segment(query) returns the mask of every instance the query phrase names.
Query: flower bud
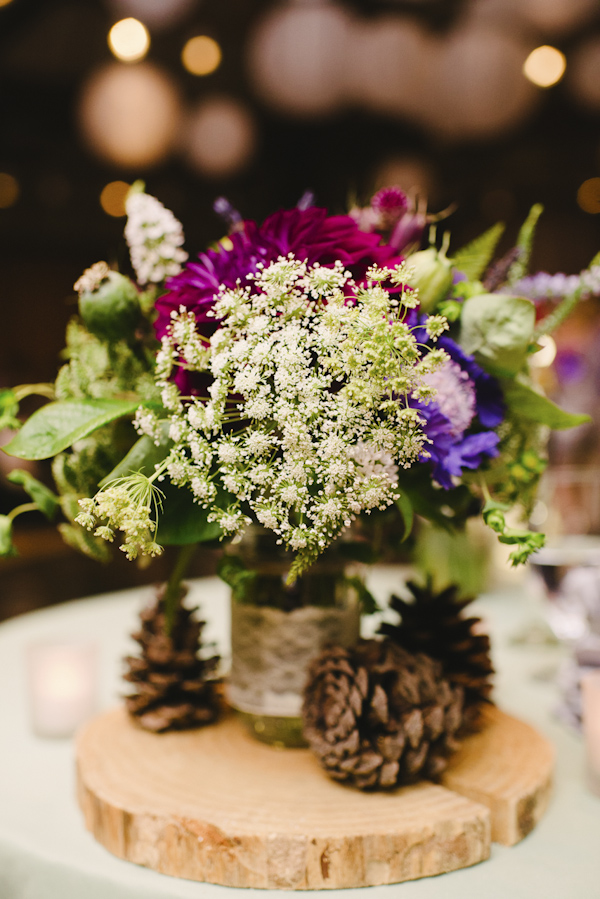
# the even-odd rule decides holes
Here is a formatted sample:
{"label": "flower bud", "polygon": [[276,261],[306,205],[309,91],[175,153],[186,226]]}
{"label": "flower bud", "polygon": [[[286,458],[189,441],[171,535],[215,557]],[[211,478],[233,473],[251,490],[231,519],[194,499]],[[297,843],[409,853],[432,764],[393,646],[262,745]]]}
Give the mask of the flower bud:
{"label": "flower bud", "polygon": [[131,337],[140,320],[141,312],[138,292],[131,279],[110,269],[94,289],[83,290],[79,297],[79,311],[85,325],[91,333],[103,340],[112,341]]}
{"label": "flower bud", "polygon": [[406,261],[409,266],[415,269],[415,273],[410,279],[410,285],[418,288],[421,312],[430,312],[439,302],[447,297],[453,282],[453,272],[452,265],[443,251],[439,251],[434,247],[409,255]]}

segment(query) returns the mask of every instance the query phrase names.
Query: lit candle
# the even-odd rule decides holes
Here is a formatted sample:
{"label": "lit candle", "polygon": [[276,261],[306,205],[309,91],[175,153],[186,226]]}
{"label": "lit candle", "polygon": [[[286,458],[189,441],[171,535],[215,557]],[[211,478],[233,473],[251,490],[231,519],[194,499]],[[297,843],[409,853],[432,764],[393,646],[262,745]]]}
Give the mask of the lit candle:
{"label": "lit candle", "polygon": [[600,669],[586,674],[581,679],[583,715],[583,724],[587,756],[588,774],[588,781],[591,791],[600,796]]}
{"label": "lit candle", "polygon": [[96,648],[93,643],[38,643],[28,647],[27,657],[32,725],[36,735],[46,737],[64,737],[72,735],[80,725],[94,713],[96,702]]}

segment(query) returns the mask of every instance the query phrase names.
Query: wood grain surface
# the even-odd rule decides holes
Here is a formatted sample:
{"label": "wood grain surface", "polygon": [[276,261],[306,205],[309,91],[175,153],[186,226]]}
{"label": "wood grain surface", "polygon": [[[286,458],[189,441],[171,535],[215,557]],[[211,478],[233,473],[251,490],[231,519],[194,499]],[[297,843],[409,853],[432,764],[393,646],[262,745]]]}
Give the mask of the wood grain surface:
{"label": "wood grain surface", "polygon": [[533,829],[546,810],[550,798],[555,755],[554,748],[550,742],[529,725],[504,713],[495,706],[484,708],[484,727],[480,732],[469,737],[452,757],[441,782],[445,787],[475,801],[483,803],[491,810],[492,841],[510,846],[518,842]]}
{"label": "wood grain surface", "polygon": [[466,740],[442,786],[426,782],[384,793],[365,793],[328,780],[309,750],[280,750],[261,744],[248,735],[236,717],[229,716],[216,725],[189,732],[156,735],[140,730],[120,707],[95,718],[80,734],[77,744],[78,792],[87,827],[100,843],[117,856],[170,875],[236,887],[295,889],[324,889],[393,883],[437,874],[472,865],[489,857],[492,830],[502,842],[514,842],[536,822],[546,802],[548,771],[541,777],[539,760],[527,769],[514,753],[523,753],[532,761],[531,742],[537,740],[551,754],[544,739],[526,725],[492,708],[485,731]]}

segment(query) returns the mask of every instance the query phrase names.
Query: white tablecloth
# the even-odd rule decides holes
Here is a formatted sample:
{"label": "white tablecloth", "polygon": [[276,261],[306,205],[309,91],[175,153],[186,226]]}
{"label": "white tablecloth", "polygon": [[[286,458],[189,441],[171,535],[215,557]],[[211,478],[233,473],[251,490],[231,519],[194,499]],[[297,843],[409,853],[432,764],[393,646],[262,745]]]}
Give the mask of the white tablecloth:
{"label": "white tablecloth", "polygon": [[[24,647],[39,640],[80,638],[97,640],[101,663],[101,709],[114,705],[120,691],[121,656],[131,649],[127,634],[136,626],[136,613],[151,591],[139,589],[86,599],[15,618],[0,626],[0,899],[192,899],[226,899],[258,892],[266,896],[285,895],[279,891],[244,891],[171,878],[114,858],[86,832],[76,803],[72,740],[45,740],[32,735],[28,714]],[[600,899],[600,800],[586,791],[582,740],[551,716],[558,697],[552,683],[535,676],[558,662],[561,649],[511,645],[509,637],[537,612],[522,590],[508,590],[483,597],[472,608],[489,621],[498,672],[495,697],[500,707],[534,725],[551,739],[557,748],[556,785],[549,811],[532,834],[512,849],[493,844],[491,859],[476,866],[433,878],[364,890],[326,891],[352,899],[454,899]],[[209,622],[205,635],[226,647],[228,639],[228,589],[216,578],[193,582],[192,596]],[[399,585],[398,571],[380,568],[373,573],[371,587],[382,600]]]}

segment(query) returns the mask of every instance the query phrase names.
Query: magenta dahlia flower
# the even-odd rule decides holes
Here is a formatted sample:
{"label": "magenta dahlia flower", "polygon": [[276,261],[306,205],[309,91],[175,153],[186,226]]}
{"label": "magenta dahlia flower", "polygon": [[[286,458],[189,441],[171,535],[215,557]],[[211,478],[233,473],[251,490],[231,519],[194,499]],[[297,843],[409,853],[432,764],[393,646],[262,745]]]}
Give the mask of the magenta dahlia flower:
{"label": "magenta dahlia flower", "polygon": [[198,323],[213,323],[206,313],[213,308],[215,296],[220,286],[234,287],[238,279],[244,280],[247,274],[256,272],[259,261],[267,264],[291,252],[298,258],[311,264],[331,265],[338,259],[350,270],[357,281],[363,280],[368,267],[373,263],[394,265],[401,260],[390,247],[380,245],[380,235],[363,233],[349,215],[328,216],[325,209],[313,207],[305,210],[300,209],[282,210],[270,215],[260,227],[254,221],[246,221],[241,229],[230,236],[231,247],[208,250],[198,256],[197,261],[189,262],[181,273],[166,281],[168,292],[155,302],[158,315],[155,326],[159,340],[166,332],[172,310],[178,310],[181,305],[194,312]]}
{"label": "magenta dahlia flower", "polygon": [[[393,266],[402,260],[393,249],[381,243],[381,235],[364,233],[348,215],[328,216],[326,209],[311,207],[278,211],[267,218],[261,226],[252,221],[245,221],[229,236],[230,245],[200,253],[196,261],[188,262],[181,273],[166,281],[168,292],[157,299],[155,306],[158,314],[155,324],[156,335],[160,340],[166,333],[172,311],[183,306],[194,313],[203,333],[208,336],[215,331],[215,320],[207,315],[213,307],[216,295],[221,285],[232,288],[239,279],[243,282],[247,274],[256,272],[258,263],[269,263],[291,252],[299,259],[311,265],[317,262],[327,267],[339,259],[359,282],[364,279],[368,267],[373,264]],[[196,393],[201,386],[196,376],[180,368],[175,377],[178,387],[186,394]]]}

